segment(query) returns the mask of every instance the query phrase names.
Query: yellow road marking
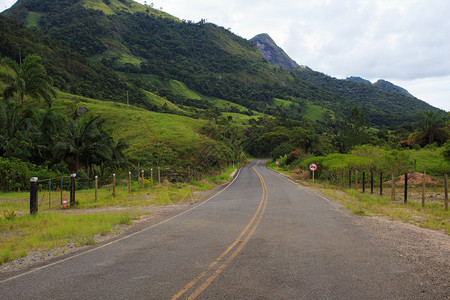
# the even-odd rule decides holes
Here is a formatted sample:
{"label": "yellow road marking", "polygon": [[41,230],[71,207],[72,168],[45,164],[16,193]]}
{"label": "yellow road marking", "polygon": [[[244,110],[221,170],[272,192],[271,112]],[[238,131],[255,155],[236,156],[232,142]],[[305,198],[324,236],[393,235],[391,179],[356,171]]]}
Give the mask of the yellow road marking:
{"label": "yellow road marking", "polygon": [[[235,250],[215,271],[211,276],[204,281],[202,285],[195,290],[187,299],[194,299],[204,291],[212,282],[229,264],[245,246],[255,231],[259,224],[266,209],[268,196],[267,187],[262,175],[253,166],[253,169],[257,174],[260,180],[263,192],[262,198],[256,212],[251,220],[241,233],[231,245],[200,274],[185,286],[185,287],[172,297],[172,300],[178,299],[192,287],[210,271],[223,260],[226,255],[240,242],[242,243]],[[253,226],[244,240],[240,240],[247,232],[253,223]]]}

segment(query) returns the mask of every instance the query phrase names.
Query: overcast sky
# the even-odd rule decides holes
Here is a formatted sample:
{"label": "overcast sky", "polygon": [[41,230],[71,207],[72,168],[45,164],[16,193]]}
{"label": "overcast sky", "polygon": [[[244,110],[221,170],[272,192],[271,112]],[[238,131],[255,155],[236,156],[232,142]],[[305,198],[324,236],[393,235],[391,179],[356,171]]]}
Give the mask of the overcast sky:
{"label": "overcast sky", "polygon": [[[137,2],[151,4],[181,19],[196,21],[203,19],[224,27],[241,36],[248,39],[260,33],[268,33],[285,52],[300,65],[306,65],[313,69],[338,78],[345,78],[351,76],[360,76],[373,82],[379,79],[384,79],[406,88],[411,94],[439,108],[450,111],[450,0],[283,0],[248,0],[244,1],[232,0],[137,0]],[[11,6],[16,0],[0,0],[0,11]]]}

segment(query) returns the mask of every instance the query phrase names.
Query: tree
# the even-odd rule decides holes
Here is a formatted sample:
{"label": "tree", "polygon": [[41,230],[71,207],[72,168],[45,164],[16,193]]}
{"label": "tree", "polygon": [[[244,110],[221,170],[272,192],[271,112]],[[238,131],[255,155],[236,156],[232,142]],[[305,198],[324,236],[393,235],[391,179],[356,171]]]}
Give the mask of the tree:
{"label": "tree", "polygon": [[348,121],[344,121],[342,130],[332,141],[341,153],[346,153],[355,146],[365,144],[369,142],[368,134],[367,130],[368,128],[366,124],[364,114],[356,107],[352,109],[350,117]]}
{"label": "tree", "polygon": [[426,111],[419,116],[419,120],[418,124],[419,129],[409,136],[409,144],[419,144],[422,146],[436,142],[440,144],[444,143],[448,140],[449,136],[449,131],[446,127],[446,122],[448,118],[447,114],[441,110],[435,111]]}
{"label": "tree", "polygon": [[49,106],[51,106],[53,97],[55,97],[55,93],[52,87],[52,80],[50,76],[48,76],[44,67],[41,63],[41,57],[34,55],[26,57],[22,62],[21,60],[19,64],[7,57],[1,59],[0,64],[7,67],[6,70],[0,71],[0,78],[7,83],[7,85],[2,96],[6,99],[13,98],[15,94],[18,94],[19,105],[22,106],[24,98],[27,95],[37,99],[43,98]]}
{"label": "tree", "polygon": [[21,111],[15,103],[8,101],[0,101],[0,155],[7,157],[17,157],[23,159],[29,159],[32,155],[34,145],[32,140],[36,133],[37,132],[35,123],[33,117],[33,111],[29,109]]}
{"label": "tree", "polygon": [[75,161],[75,171],[77,172],[80,167],[80,160],[85,161],[89,159],[86,155],[92,149],[90,141],[94,140],[97,133],[97,127],[95,122],[99,117],[88,119],[84,119],[82,118],[74,120],[69,120],[69,131],[67,141],[69,154],[72,155]]}

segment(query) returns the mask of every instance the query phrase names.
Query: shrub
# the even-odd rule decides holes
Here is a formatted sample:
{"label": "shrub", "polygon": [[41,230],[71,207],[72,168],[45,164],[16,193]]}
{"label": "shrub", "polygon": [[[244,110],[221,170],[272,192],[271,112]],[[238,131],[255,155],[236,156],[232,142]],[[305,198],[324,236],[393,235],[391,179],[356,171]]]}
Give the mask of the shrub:
{"label": "shrub", "polygon": [[29,183],[30,175],[29,166],[24,162],[16,158],[6,158],[0,157],[0,189],[4,191],[9,191],[16,190],[20,188],[26,188]]}

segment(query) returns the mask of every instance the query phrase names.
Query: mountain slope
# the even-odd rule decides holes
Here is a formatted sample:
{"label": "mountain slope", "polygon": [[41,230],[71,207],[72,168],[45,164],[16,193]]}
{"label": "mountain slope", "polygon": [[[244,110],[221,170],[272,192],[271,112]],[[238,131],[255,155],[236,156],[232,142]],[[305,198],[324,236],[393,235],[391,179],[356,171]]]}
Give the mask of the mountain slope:
{"label": "mountain slope", "polygon": [[269,62],[273,64],[284,68],[288,70],[293,69],[300,66],[294,61],[286,54],[282,48],[278,47],[271,37],[267,34],[258,34],[250,40],[255,43],[257,47],[263,55]]}
{"label": "mountain slope", "polygon": [[[86,9],[81,0],[71,4],[69,0],[42,0],[43,3],[59,2],[60,6],[57,11],[47,5],[44,11],[39,5],[39,12],[35,6],[36,0],[19,0],[18,4],[12,7],[6,14],[25,24],[29,14],[42,14],[38,24],[40,30],[69,47],[107,66],[123,72],[142,74],[153,74],[165,79],[175,79],[185,83],[191,88],[207,96],[220,98],[240,104],[248,108],[264,111],[271,105],[274,97],[282,98],[291,97],[323,104],[335,102],[337,97],[269,64],[259,52],[254,43],[237,36],[221,27],[202,21],[198,23],[184,22],[175,19],[155,17],[149,13],[120,11],[115,14],[106,14],[101,10]],[[98,3],[102,0],[90,0]]]}
{"label": "mountain slope", "polygon": [[[318,72],[303,68],[287,70],[271,64],[262,55],[253,41],[246,40],[221,27],[203,21],[196,23],[182,21],[147,6],[141,5],[129,0],[20,0],[4,14],[41,31],[65,46],[88,57],[90,62],[101,63],[104,67],[128,74],[136,75],[133,83],[147,90],[150,83],[141,75],[156,75],[166,82],[172,79],[182,82],[191,89],[208,97],[217,98],[236,103],[252,110],[274,113],[278,111],[274,99],[284,99],[299,105],[300,109],[288,117],[301,119],[307,105],[317,105],[345,115],[350,113],[351,108],[356,106],[362,108],[372,126],[382,127],[410,122],[414,114],[432,107],[412,98],[403,96],[374,87],[370,90],[364,90],[361,97],[361,86],[351,82],[345,83],[321,76]],[[266,42],[270,42],[274,53],[283,54],[273,41],[266,36]],[[17,48],[14,57],[18,57]],[[122,95],[127,91],[123,88]]]}
{"label": "mountain slope", "polygon": [[382,88],[386,90],[394,92],[407,96],[413,97],[407,90],[388,81],[380,79],[372,85]]}
{"label": "mountain slope", "polygon": [[404,95],[369,84],[337,79],[319,72],[314,71],[306,67],[295,69],[295,74],[303,79],[332,92],[346,98],[347,105],[353,105],[358,107],[364,111],[368,122],[377,127],[384,127],[386,123],[392,126],[397,126],[415,121],[415,116],[419,113],[425,110],[435,110],[437,109],[423,101],[413,97]]}
{"label": "mountain slope", "polygon": [[17,61],[22,58],[28,55],[35,54],[41,57],[49,75],[53,78],[55,87],[68,92],[74,93],[88,97],[94,97],[98,99],[109,100],[126,99],[126,94],[127,90],[133,99],[139,99],[142,95],[139,89],[131,83],[123,80],[112,70],[101,64],[91,62],[85,57],[53,41],[39,32],[30,31],[14,21],[5,17],[0,14],[0,55],[9,57]]}

